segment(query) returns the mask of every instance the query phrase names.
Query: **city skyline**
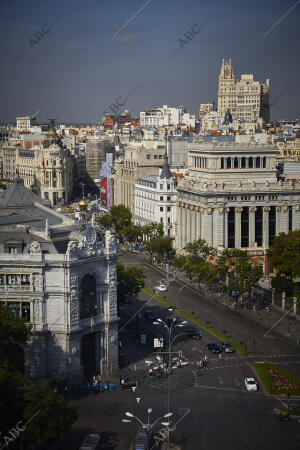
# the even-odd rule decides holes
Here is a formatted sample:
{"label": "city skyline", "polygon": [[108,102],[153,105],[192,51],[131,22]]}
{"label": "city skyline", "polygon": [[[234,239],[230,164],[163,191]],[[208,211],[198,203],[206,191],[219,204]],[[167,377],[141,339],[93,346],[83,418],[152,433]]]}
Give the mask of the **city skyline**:
{"label": "city skyline", "polygon": [[229,1],[224,4],[218,0],[202,5],[194,0],[184,2],[166,0],[162,5],[155,0],[135,0],[126,5],[118,1],[112,6],[102,4],[93,0],[84,5],[77,1],[66,1],[62,4],[56,1],[44,5],[34,0],[24,4],[14,2],[1,4],[1,53],[3,64],[1,75],[1,93],[2,105],[0,122],[14,121],[16,116],[31,115],[40,110],[38,120],[44,122],[50,117],[57,117],[59,122],[101,123],[104,112],[119,98],[127,100],[120,110],[129,109],[133,115],[138,115],[140,110],[165,105],[177,106],[184,105],[189,112],[198,114],[200,104],[217,101],[219,72],[223,58],[231,58],[236,78],[243,74],[254,74],[254,79],[261,82],[270,77],[271,105],[271,119],[294,119],[299,116],[299,94],[298,85],[299,63],[294,57],[298,49],[298,34],[299,2],[278,0],[274,2],[245,1],[242,5],[235,1]]}

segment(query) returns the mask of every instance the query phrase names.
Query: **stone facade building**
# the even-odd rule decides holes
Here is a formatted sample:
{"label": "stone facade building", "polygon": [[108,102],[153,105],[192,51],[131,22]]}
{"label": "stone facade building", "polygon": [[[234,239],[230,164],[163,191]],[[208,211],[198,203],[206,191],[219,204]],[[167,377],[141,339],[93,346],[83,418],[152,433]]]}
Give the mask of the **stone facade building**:
{"label": "stone facade building", "polygon": [[135,210],[134,196],[135,184],[139,179],[149,176],[158,176],[159,172],[159,167],[163,167],[163,161],[166,148],[166,144],[162,141],[145,141],[142,143],[131,143],[125,149],[125,154],[124,161],[116,164],[116,172],[114,178],[114,184],[115,188],[114,193],[114,204],[123,204],[130,209],[134,216]]}
{"label": "stone facade building", "polygon": [[218,117],[224,117],[229,108],[229,110],[234,118],[252,121],[262,117],[265,123],[270,122],[269,93],[269,80],[267,79],[265,84],[255,81],[252,74],[241,75],[241,80],[235,81],[231,60],[227,61],[223,59],[219,77],[218,100]]}
{"label": "stone facade building", "polygon": [[[277,181],[276,172],[276,148],[270,144],[261,145],[228,143],[223,145],[216,144],[196,144],[189,152],[189,162],[190,176],[186,177],[178,182],[177,217],[177,249],[183,249],[186,243],[200,238],[204,239],[211,245],[218,248],[243,248],[248,250],[251,255],[256,256],[260,264],[265,264],[265,252],[276,235],[300,228],[300,183],[292,182]],[[267,263],[264,272],[268,272]]]}
{"label": "stone facade building", "polygon": [[135,195],[134,199],[135,203],[135,224],[142,226],[152,222],[155,222],[163,224],[163,230],[165,235],[175,238],[175,229],[174,225],[176,221],[176,203],[177,193],[174,178],[173,180],[167,157],[165,154],[164,165],[159,177],[146,177],[138,180],[135,186]]}
{"label": "stone facade building", "polygon": [[9,307],[15,317],[24,317],[27,322],[33,325],[32,331],[33,335],[24,352],[20,351],[26,373],[35,378],[47,377],[76,384],[86,378],[101,372],[105,377],[111,378],[111,373],[118,371],[118,334],[116,260],[117,256],[114,238],[108,230],[103,238],[96,229],[88,227],[80,228],[70,219],[49,208],[47,201],[39,198],[25,187],[22,179],[17,178],[11,186],[0,194],[0,301]]}

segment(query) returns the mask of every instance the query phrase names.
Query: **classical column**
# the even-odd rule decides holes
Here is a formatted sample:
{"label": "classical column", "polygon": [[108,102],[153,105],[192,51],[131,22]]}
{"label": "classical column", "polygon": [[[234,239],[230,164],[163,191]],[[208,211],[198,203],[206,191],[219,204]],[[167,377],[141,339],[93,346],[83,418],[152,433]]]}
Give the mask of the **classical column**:
{"label": "classical column", "polygon": [[281,217],[281,206],[276,206],[276,235],[280,235],[279,234],[281,230],[280,231],[281,219],[280,221]]}
{"label": "classical column", "polygon": [[293,206],[292,215],[292,230],[296,230],[300,229],[300,207],[299,205],[295,205]]}
{"label": "classical column", "polygon": [[195,213],[196,219],[196,240],[200,239],[201,235],[201,230],[200,226],[201,222],[200,209],[199,207],[196,207]]}
{"label": "classical column", "polygon": [[224,229],[224,216],[225,218],[224,211],[224,207],[221,206],[214,210],[214,219],[216,222],[216,233],[214,233],[214,239],[213,246],[221,247],[225,248]]}
{"label": "classical column", "polygon": [[286,233],[286,235],[289,231],[289,209],[287,205],[283,205],[281,209],[281,218],[280,231]]}
{"label": "classical column", "polygon": [[187,215],[187,211],[186,204],[182,204],[183,212],[182,229],[181,231],[182,235],[182,243],[181,248],[183,249],[187,241],[187,232],[186,227]]}
{"label": "classical column", "polygon": [[198,211],[198,207],[196,206],[194,206],[194,240],[195,240],[199,239],[197,237],[197,225],[198,219],[197,221]]}
{"label": "classical column", "polygon": [[224,248],[228,248],[228,214],[230,209],[227,207],[225,208],[224,209]]}
{"label": "classical column", "polygon": [[241,248],[241,213],[243,209],[244,208],[238,207],[236,207],[235,210],[235,248]]}
{"label": "classical column", "polygon": [[263,228],[262,232],[263,236],[263,247],[267,248],[268,246],[269,248],[269,215],[270,207],[268,206],[264,206],[263,209]]}
{"label": "classical column", "polygon": [[249,207],[249,248],[254,248],[255,246],[255,213],[257,209],[256,207]]}
{"label": "classical column", "polygon": [[213,217],[212,211],[213,212],[212,208],[208,207],[207,208],[203,208],[203,235],[205,240],[208,244],[212,246],[213,244]]}

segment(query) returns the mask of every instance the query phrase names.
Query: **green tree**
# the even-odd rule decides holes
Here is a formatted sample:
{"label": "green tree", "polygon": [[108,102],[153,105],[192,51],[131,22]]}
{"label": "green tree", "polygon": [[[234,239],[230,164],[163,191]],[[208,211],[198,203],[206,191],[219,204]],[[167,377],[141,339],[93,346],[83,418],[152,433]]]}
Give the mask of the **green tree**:
{"label": "green tree", "polygon": [[131,225],[132,214],[130,210],[122,204],[117,205],[113,205],[110,210],[110,212],[104,215],[97,220],[101,225],[105,227],[109,227],[114,226],[117,235],[121,235],[124,228]]}
{"label": "green tree", "polygon": [[216,270],[220,277],[224,291],[231,295],[234,292],[239,292],[237,297],[247,292],[250,292],[252,288],[258,283],[259,279],[263,276],[263,272],[261,268],[257,266],[254,266],[247,252],[243,250],[232,248],[234,249],[224,249],[218,259]]}
{"label": "green tree", "polygon": [[212,262],[216,255],[215,249],[207,244],[205,240],[200,239],[193,242],[188,242],[184,248],[185,254],[180,256],[176,258],[174,262],[177,267],[183,270],[191,275],[193,274],[198,276],[198,282],[202,281],[206,283],[211,282],[214,278],[216,274],[216,270],[215,266]]}
{"label": "green tree", "polygon": [[172,249],[172,239],[168,236],[156,236],[158,237],[153,237],[151,240],[146,243],[146,246],[147,250],[156,255],[162,257],[167,255]]}
{"label": "green tree", "polygon": [[122,233],[123,237],[127,238],[130,242],[135,241],[141,234],[141,232],[140,227],[138,227],[134,225],[129,225],[124,227]]}
{"label": "green tree", "polygon": [[30,338],[32,325],[25,324],[25,320],[21,318],[17,318],[13,319],[10,311],[4,306],[0,306],[0,361],[6,361],[17,368],[21,368],[20,359],[20,353],[22,353],[24,347],[28,342]]}
{"label": "green tree", "polygon": [[118,304],[124,301],[125,295],[130,295],[134,294],[137,295],[140,291],[143,286],[144,288],[144,281],[145,275],[144,277],[143,269],[137,266],[126,267],[122,264],[118,262],[117,265],[117,274],[118,284],[117,290]]}
{"label": "green tree", "polygon": [[[31,336],[31,326],[26,324],[23,319],[13,318],[10,311],[5,307],[0,306],[0,355],[1,359],[0,368],[0,409],[6,414],[1,414],[0,427],[2,434],[0,438],[1,445],[7,444],[14,448],[20,439],[26,446],[35,443],[43,443],[50,439],[58,437],[59,433],[67,430],[76,419],[77,414],[75,409],[61,397],[56,394],[48,379],[34,384],[30,379],[23,375],[19,369],[20,365],[20,352],[28,343]],[[21,432],[17,442],[12,442],[12,437],[9,432],[17,423],[21,423],[20,428],[38,412],[35,419]]]}
{"label": "green tree", "polygon": [[300,230],[294,230],[296,231],[291,231],[287,234],[281,233],[275,237],[271,246],[267,251],[267,255],[270,261],[271,266],[277,270],[280,274],[284,274],[288,278],[292,279],[300,276]]}
{"label": "green tree", "polygon": [[163,224],[154,222],[152,222],[150,223],[145,225],[141,227],[141,232],[147,239],[145,240],[148,240],[154,237],[163,236]]}
{"label": "green tree", "polygon": [[285,292],[287,296],[291,296],[293,293],[294,287],[292,279],[288,278],[285,276],[278,273],[271,281],[272,288],[274,288],[276,292],[276,293],[280,294],[283,292]]}

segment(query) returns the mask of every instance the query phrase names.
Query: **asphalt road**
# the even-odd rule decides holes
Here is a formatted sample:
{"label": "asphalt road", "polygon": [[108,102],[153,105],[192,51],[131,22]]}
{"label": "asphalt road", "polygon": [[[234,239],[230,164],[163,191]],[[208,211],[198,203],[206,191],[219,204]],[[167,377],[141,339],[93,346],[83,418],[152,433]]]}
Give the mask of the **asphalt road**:
{"label": "asphalt road", "polygon": [[[181,298],[181,305],[188,313],[195,312],[195,316],[203,321],[207,321],[218,331],[227,330],[227,335],[238,342],[247,342],[248,347],[256,353],[255,357],[242,358],[237,353],[223,354],[221,358],[207,351],[206,346],[209,342],[218,342],[217,338],[202,329],[202,339],[194,340],[186,336],[176,337],[171,351],[181,351],[185,359],[190,362],[187,366],[174,370],[170,378],[170,409],[173,413],[170,440],[184,450],[298,450],[300,445],[300,421],[294,420],[290,422],[280,421],[274,412],[274,408],[287,408],[287,398],[267,397],[261,388],[256,392],[247,392],[244,383],[245,377],[253,376],[249,362],[256,360],[266,360],[274,362],[299,377],[300,363],[299,351],[293,346],[276,338],[263,338],[264,331],[259,325],[224,308],[200,295],[193,290],[184,288]],[[126,411],[132,412],[134,398],[131,389],[99,394],[91,394],[74,402],[79,409],[80,415],[70,434],[60,445],[56,445],[52,450],[78,449],[87,433],[93,431],[101,434],[101,443],[97,449],[113,448],[123,450],[130,448],[132,424],[122,422]],[[154,337],[163,337],[165,342],[167,337],[165,329],[144,318],[139,319],[136,326],[131,318],[136,311],[137,305],[133,303],[122,306],[120,313],[122,320],[120,339],[123,346],[119,348],[130,360],[130,366],[123,369],[124,371],[137,368],[135,375],[146,375],[145,360],[155,360],[154,349],[152,345]],[[152,407],[151,423],[167,412],[167,379],[162,378],[157,382],[147,387],[139,387],[136,392],[136,397],[140,399],[136,406],[136,414],[143,423],[147,421],[147,409]],[[144,267],[146,277],[146,286],[152,289],[163,276],[155,269],[144,264],[140,255],[124,254],[121,259],[126,265],[139,264]],[[152,311],[155,317],[168,318],[169,313],[166,306],[145,293],[141,293],[138,306],[142,313]],[[170,284],[166,297],[175,304],[178,290],[183,285],[175,281]],[[208,356],[208,364],[202,369],[197,364],[199,357]],[[147,344],[136,343],[136,337],[140,334],[147,334]],[[290,409],[300,404],[300,399],[290,399]],[[163,427],[159,420],[154,429],[156,433]],[[176,328],[173,333],[184,333],[185,328]],[[113,437],[114,445],[110,448],[107,440]]]}
{"label": "asphalt road", "polygon": [[[266,330],[256,323],[244,317],[239,316],[224,306],[207,299],[192,288],[186,286],[182,291],[180,297],[180,307],[189,313],[194,312],[194,316],[205,322],[220,332],[226,330],[227,336],[238,342],[243,342],[247,347],[262,359],[267,359],[281,366],[296,376],[300,377],[300,352],[295,346],[278,338],[270,333],[268,337],[263,337]],[[146,276],[145,285],[151,289],[155,287],[164,276],[159,270],[144,262],[142,255],[126,253],[119,259],[127,265],[138,265],[143,267]],[[147,303],[142,312],[146,310],[152,311],[155,316],[166,317],[167,312],[167,308],[154,298],[143,292],[140,296],[140,308],[145,303]],[[173,304],[177,302],[178,293],[182,283],[176,280],[169,283],[167,292],[161,293]],[[209,342],[217,342],[217,339],[209,335]],[[188,358],[191,358],[190,351],[190,345],[186,350]]]}

